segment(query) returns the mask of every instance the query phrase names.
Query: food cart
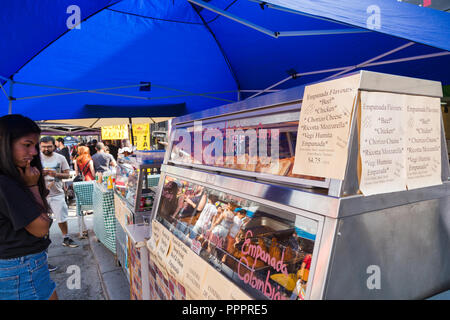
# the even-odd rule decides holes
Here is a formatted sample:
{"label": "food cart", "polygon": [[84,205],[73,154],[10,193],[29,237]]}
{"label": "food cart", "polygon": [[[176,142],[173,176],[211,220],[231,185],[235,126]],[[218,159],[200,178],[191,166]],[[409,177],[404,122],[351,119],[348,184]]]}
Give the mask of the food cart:
{"label": "food cart", "polygon": [[[171,141],[164,163],[153,213],[151,236],[148,242],[151,298],[158,299],[423,299],[450,288],[450,187],[447,149],[442,123],[441,110],[421,113],[408,102],[391,103],[389,99],[439,99],[443,93],[439,82],[362,71],[343,80],[353,81],[351,89],[330,89],[322,94],[304,94],[305,87],[298,87],[174,119]],[[345,136],[336,142],[344,151],[327,150],[321,154],[320,147],[333,137],[328,128],[340,128]],[[411,143],[427,142],[423,155],[406,157],[406,148],[401,147],[406,139]],[[337,94],[350,92],[350,99],[341,113],[336,113],[341,106]],[[369,102],[387,93],[388,103],[380,102],[378,108]],[[387,173],[393,164],[389,157],[397,160],[394,174],[402,178],[394,179]],[[364,138],[368,133],[387,134],[386,139]],[[302,170],[301,159],[321,170]],[[320,107],[311,108],[308,99],[318,98]],[[309,114],[321,112],[327,116],[305,118]],[[204,211],[211,218],[209,222],[201,221]],[[424,166],[404,165],[415,160]],[[275,165],[267,159],[276,156],[279,160]],[[237,223],[239,231],[231,235],[231,230]],[[426,140],[420,139],[414,132],[426,135]],[[392,147],[378,146],[387,140]],[[416,176],[409,170],[414,170],[423,170]],[[195,203],[194,210],[188,208],[191,201]],[[373,161],[367,157],[381,155]],[[384,148],[378,154],[374,147]],[[340,122],[324,122],[340,118]],[[407,125],[398,125],[402,121],[408,121]],[[418,149],[409,147],[408,152]]]}

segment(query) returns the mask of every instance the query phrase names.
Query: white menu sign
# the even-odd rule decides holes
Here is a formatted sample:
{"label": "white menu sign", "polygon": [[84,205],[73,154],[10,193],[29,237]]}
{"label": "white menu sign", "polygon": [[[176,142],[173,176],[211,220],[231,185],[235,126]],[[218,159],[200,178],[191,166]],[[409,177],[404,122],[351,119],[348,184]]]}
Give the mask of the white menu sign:
{"label": "white menu sign", "polygon": [[406,101],[407,115],[406,119],[407,123],[407,134],[408,138],[406,142],[407,149],[406,158],[407,185],[408,189],[412,189],[442,184],[441,173],[441,120],[440,116],[441,108],[439,98],[419,96],[406,96]]}
{"label": "white menu sign", "polygon": [[437,98],[418,96],[376,92],[361,92],[360,99],[360,146],[361,168],[360,190],[365,196],[376,194],[400,191],[442,184],[441,175],[441,143],[440,100]]}
{"label": "white menu sign", "polygon": [[360,74],[312,85],[305,88],[300,115],[293,173],[312,176],[344,180],[348,154],[348,138],[353,106],[359,84]]}
{"label": "white menu sign", "polygon": [[362,91],[360,97],[361,105],[361,124],[360,139],[361,173],[360,190],[365,196],[369,195],[406,190],[405,151],[404,130],[404,116],[405,108],[403,95],[375,92],[366,92]]}

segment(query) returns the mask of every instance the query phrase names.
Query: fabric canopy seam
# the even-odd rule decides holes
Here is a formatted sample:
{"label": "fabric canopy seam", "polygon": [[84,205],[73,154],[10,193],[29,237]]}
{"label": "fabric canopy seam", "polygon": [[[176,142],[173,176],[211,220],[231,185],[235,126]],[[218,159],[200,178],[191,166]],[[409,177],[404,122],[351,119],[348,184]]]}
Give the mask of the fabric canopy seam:
{"label": "fabric canopy seam", "polygon": [[[196,25],[204,25],[204,23],[194,22],[181,21],[177,20],[165,19],[147,16],[129,12],[122,11],[116,9],[106,8],[106,10],[112,11],[118,13],[135,16],[137,17],[154,20],[169,22],[180,23]],[[209,24],[213,22],[222,16],[220,14],[216,14],[216,16],[205,24]],[[225,9],[222,10],[227,11],[235,2],[236,4],[237,0],[233,0]],[[198,12],[197,12],[200,16],[202,14]]]}
{"label": "fabric canopy seam", "polygon": [[203,23],[197,22],[191,22],[175,20],[158,18],[154,17],[146,16],[128,12],[118,10],[109,8],[106,9],[106,10],[122,14],[129,15],[141,18],[155,20],[167,22],[171,22],[178,23],[196,25],[203,25]]}
{"label": "fabric canopy seam", "polygon": [[[231,2],[228,6],[223,9],[225,11],[226,11],[233,5],[238,1],[236,0],[235,0]],[[223,17],[219,14],[217,14],[216,17],[207,22],[207,24],[209,24],[213,22],[219,18],[219,17]],[[198,12],[199,15],[202,13]]]}
{"label": "fabric canopy seam", "polygon": [[204,25],[210,33],[219,49],[226,63],[235,82],[237,87],[238,92],[241,88],[239,81],[230,61],[223,48],[218,40],[216,36],[210,27],[206,22],[203,16],[199,13],[194,4],[190,3],[190,4],[193,8],[193,9],[198,15],[202,21],[203,21]]}

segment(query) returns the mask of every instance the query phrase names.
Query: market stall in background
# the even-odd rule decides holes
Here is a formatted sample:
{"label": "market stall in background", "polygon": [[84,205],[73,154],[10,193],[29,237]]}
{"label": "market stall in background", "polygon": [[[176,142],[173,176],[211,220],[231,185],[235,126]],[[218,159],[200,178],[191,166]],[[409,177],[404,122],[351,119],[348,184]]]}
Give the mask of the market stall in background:
{"label": "market stall in background", "polygon": [[[108,152],[117,160],[117,167],[101,173],[96,173],[95,181],[74,182],[75,199],[80,230],[85,230],[82,217],[89,210],[93,210],[93,230],[98,241],[113,253],[130,281],[132,288],[136,288],[136,279],[140,279],[140,269],[134,266],[140,263],[140,253],[133,240],[136,235],[142,234],[142,230],[136,226],[148,225],[158,183],[160,167],[164,157],[166,143],[160,145],[159,141],[167,141],[167,130],[170,126],[170,118],[104,118],[100,119],[76,119],[42,122],[45,128],[64,126],[71,128],[77,126],[79,130],[96,130],[97,135],[93,136],[75,138],[71,136],[64,136],[70,146],[83,142],[101,141],[109,148]],[[158,137],[157,141],[152,145],[152,136]],[[142,298],[142,294],[136,293],[136,297]],[[83,126],[90,126],[83,129],[79,129]]]}

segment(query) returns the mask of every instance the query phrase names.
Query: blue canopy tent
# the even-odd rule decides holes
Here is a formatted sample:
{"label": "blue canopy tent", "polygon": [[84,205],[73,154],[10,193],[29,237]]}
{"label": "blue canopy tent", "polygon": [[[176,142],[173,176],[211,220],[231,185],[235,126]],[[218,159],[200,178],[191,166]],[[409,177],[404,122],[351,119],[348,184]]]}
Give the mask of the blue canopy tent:
{"label": "blue canopy tent", "polygon": [[335,77],[361,69],[440,81],[445,85],[450,84],[450,19],[449,13],[390,0],[318,0],[312,1],[278,0],[263,1],[255,0],[110,0],[61,0],[57,2],[49,0],[11,0],[2,2],[0,14],[0,114],[20,113],[39,120],[134,116],[135,112],[150,117],[170,117],[191,113],[272,92]]}

